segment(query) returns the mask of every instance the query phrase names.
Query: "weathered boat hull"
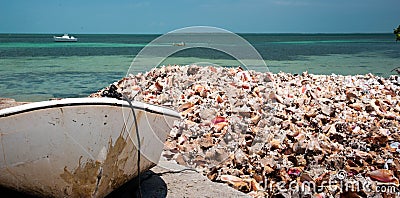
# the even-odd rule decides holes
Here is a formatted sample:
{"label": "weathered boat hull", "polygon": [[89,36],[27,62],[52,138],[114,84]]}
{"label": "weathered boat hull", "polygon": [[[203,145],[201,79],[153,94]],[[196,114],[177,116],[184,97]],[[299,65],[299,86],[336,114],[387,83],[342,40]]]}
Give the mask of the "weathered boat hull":
{"label": "weathered boat hull", "polygon": [[[104,197],[115,189],[138,175],[137,164],[138,147],[134,120],[132,112],[127,102],[109,98],[84,98],[80,99],[69,99],[36,103],[0,110],[0,185],[35,195],[58,197]],[[159,160],[165,139],[171,128],[174,120],[179,119],[179,114],[168,109],[135,102],[134,106],[137,119],[137,125],[140,136],[141,151],[140,171],[147,170],[156,164]]]}

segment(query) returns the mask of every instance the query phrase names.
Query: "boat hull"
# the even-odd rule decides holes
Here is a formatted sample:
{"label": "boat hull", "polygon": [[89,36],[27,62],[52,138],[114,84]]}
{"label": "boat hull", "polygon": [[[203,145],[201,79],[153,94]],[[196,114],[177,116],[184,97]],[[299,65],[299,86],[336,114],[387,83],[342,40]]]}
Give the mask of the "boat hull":
{"label": "boat hull", "polygon": [[126,102],[107,98],[87,98],[82,99],[55,101],[49,101],[45,105],[33,103],[24,108],[16,109],[11,108],[0,111],[0,185],[20,191],[41,196],[62,197],[103,197],[138,175],[138,162],[141,172],[147,170],[156,164],[160,157],[164,142],[175,120],[180,118],[178,114],[170,110],[141,103],[134,103],[137,126],[140,135],[141,155],[140,164],[138,161],[138,142],[136,136],[136,128],[131,109]]}
{"label": "boat hull", "polygon": [[59,37],[53,36],[54,41],[57,42],[77,42],[78,40],[77,38],[69,36],[66,34],[66,35]]}
{"label": "boat hull", "polygon": [[58,38],[54,38],[54,41],[57,42],[77,42],[77,38],[73,39]]}

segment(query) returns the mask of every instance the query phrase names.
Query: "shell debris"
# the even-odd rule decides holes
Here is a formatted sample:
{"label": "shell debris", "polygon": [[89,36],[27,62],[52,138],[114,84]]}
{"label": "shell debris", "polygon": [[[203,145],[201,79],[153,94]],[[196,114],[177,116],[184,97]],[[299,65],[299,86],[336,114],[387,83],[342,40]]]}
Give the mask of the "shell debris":
{"label": "shell debris", "polygon": [[[147,72],[129,76],[91,95],[95,97],[124,94],[137,94],[135,100],[171,107],[181,113],[183,119],[175,123],[167,140],[163,153],[168,159],[197,169],[213,181],[226,183],[236,189],[257,197],[269,196],[302,197],[309,195],[319,197],[387,197],[386,193],[373,192],[362,189],[356,192],[343,190],[339,184],[348,181],[370,182],[372,186],[384,183],[398,188],[400,175],[400,88],[397,75],[384,78],[370,74],[353,76],[329,75],[315,75],[305,72],[299,75],[280,72],[276,74],[258,72],[236,68],[189,66],[174,66],[155,68]],[[312,188],[301,191],[279,191],[282,186],[287,187],[292,183],[300,185],[305,182],[312,182],[322,190],[316,191]]]}

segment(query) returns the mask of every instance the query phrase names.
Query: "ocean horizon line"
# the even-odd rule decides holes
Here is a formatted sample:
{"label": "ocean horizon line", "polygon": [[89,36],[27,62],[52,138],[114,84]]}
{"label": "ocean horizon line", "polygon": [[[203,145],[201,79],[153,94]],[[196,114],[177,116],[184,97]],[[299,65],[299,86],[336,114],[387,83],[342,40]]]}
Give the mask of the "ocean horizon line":
{"label": "ocean horizon line", "polygon": [[[381,35],[394,34],[391,32],[314,32],[316,33],[310,32],[264,32],[266,33],[258,32],[232,32],[239,35]],[[60,32],[35,32],[31,33],[27,32],[0,32],[0,35],[60,35],[64,34],[83,35],[162,35],[166,33],[84,33],[64,32],[66,33]],[[198,34],[205,34],[209,33],[216,34],[225,34],[227,33],[211,32],[199,32]],[[180,34],[188,34],[186,33],[177,33]],[[191,34],[195,34],[197,33],[188,33]]]}

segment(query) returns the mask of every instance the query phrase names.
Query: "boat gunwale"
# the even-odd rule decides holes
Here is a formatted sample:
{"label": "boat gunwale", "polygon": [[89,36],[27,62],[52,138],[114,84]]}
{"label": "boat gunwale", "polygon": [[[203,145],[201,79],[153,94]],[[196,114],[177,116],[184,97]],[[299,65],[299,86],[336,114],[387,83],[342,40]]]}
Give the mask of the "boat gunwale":
{"label": "boat gunwale", "polygon": [[[0,119],[6,117],[18,114],[39,110],[57,107],[80,106],[86,105],[95,106],[113,106],[126,107],[131,108],[128,102],[123,100],[119,100],[114,98],[64,98],[66,99],[46,101],[36,102],[21,105],[7,108],[0,110]],[[147,112],[169,116],[177,118],[182,118],[177,112],[165,107],[144,103],[136,101],[132,101],[132,105],[134,109],[143,110]]]}

